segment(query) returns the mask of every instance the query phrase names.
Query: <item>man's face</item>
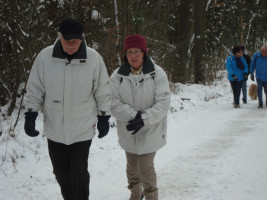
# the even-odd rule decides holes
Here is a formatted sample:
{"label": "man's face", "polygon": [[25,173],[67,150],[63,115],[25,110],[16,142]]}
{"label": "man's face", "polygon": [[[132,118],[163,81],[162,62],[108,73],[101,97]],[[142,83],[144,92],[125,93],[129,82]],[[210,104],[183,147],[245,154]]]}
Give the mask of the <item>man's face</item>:
{"label": "man's face", "polygon": [[261,52],[261,56],[263,57],[267,57],[267,49],[262,49]]}
{"label": "man's face", "polygon": [[65,52],[70,55],[71,55],[77,52],[79,48],[82,41],[83,40],[77,39],[66,40],[62,37],[64,36],[60,36],[60,40],[64,51]]}

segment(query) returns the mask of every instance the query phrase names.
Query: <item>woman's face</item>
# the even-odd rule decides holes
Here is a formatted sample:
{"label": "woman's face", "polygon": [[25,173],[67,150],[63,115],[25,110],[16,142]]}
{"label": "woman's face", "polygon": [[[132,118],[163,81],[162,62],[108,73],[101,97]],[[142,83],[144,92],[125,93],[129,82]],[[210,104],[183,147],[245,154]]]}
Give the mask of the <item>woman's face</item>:
{"label": "woman's face", "polygon": [[60,36],[60,40],[62,45],[62,47],[64,51],[65,52],[70,55],[71,55],[77,52],[79,48],[82,41],[83,40],[77,39],[66,40],[62,37],[64,36]]}
{"label": "woman's face", "polygon": [[236,57],[240,57],[244,54],[243,53],[240,49],[240,51],[235,53],[235,54]]}
{"label": "woman's face", "polygon": [[142,50],[138,48],[129,48],[131,49],[127,49],[126,54],[127,59],[129,64],[135,69],[141,69],[139,68],[143,65],[144,59],[144,54]]}

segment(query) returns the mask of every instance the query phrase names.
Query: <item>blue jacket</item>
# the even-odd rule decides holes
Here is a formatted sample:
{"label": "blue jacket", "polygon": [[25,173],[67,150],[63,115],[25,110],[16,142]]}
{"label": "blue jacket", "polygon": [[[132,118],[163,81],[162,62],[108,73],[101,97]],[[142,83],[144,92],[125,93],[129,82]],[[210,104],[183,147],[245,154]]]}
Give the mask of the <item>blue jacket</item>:
{"label": "blue jacket", "polygon": [[255,53],[251,62],[250,69],[251,74],[254,74],[255,68],[256,70],[256,79],[260,79],[262,81],[267,81],[267,57],[262,57],[260,51]]}
{"label": "blue jacket", "polygon": [[237,75],[238,81],[243,81],[244,77],[244,74],[247,73],[248,73],[248,66],[244,57],[242,55],[241,60],[243,62],[244,66],[244,70],[241,70],[241,69],[237,67],[236,62],[236,57],[232,54],[227,58],[226,63],[226,68],[228,72],[228,80],[230,81],[234,81],[234,80],[232,76],[234,73],[236,77]]}

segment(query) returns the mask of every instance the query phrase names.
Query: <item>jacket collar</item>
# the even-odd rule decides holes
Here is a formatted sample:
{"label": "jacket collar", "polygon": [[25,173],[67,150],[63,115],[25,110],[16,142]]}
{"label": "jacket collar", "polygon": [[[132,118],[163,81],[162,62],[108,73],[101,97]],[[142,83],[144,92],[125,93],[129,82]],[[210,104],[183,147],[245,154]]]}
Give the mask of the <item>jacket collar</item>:
{"label": "jacket collar", "polygon": [[[146,55],[144,59],[143,70],[142,69],[143,73],[144,74],[148,74],[156,70],[155,69],[155,68],[153,63],[151,59],[147,56]],[[129,63],[128,62],[124,62],[126,63],[122,63],[124,64],[119,68],[118,73],[119,74],[126,76],[130,76],[129,75],[131,72],[131,67]]]}
{"label": "jacket collar", "polygon": [[[61,59],[66,59],[67,57],[66,53],[63,50],[61,43],[59,39],[57,39],[54,45],[52,57],[53,57]],[[83,39],[78,50],[72,58],[73,59],[86,59],[87,57],[86,45],[84,40]]]}
{"label": "jacket collar", "polygon": [[236,59],[236,57],[232,52],[231,55],[231,59]]}

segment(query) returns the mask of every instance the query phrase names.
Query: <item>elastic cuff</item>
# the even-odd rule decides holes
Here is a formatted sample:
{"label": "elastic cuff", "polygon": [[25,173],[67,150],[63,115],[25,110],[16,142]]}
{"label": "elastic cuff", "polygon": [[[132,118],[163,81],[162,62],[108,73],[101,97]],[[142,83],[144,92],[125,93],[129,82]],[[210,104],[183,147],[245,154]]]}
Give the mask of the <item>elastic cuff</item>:
{"label": "elastic cuff", "polygon": [[97,111],[98,115],[102,116],[111,115],[111,112],[109,111]]}
{"label": "elastic cuff", "polygon": [[26,109],[24,113],[31,112],[37,112],[38,114],[38,111],[36,110],[30,109]]}
{"label": "elastic cuff", "polygon": [[145,125],[149,125],[149,120],[147,114],[143,113],[141,116],[142,120],[143,118],[144,124]]}
{"label": "elastic cuff", "polygon": [[144,125],[149,125],[149,120],[147,119],[143,119]]}
{"label": "elastic cuff", "polygon": [[134,110],[132,113],[134,114],[130,116],[132,117],[129,118],[129,120],[135,119],[135,118],[137,114],[139,112]]}

